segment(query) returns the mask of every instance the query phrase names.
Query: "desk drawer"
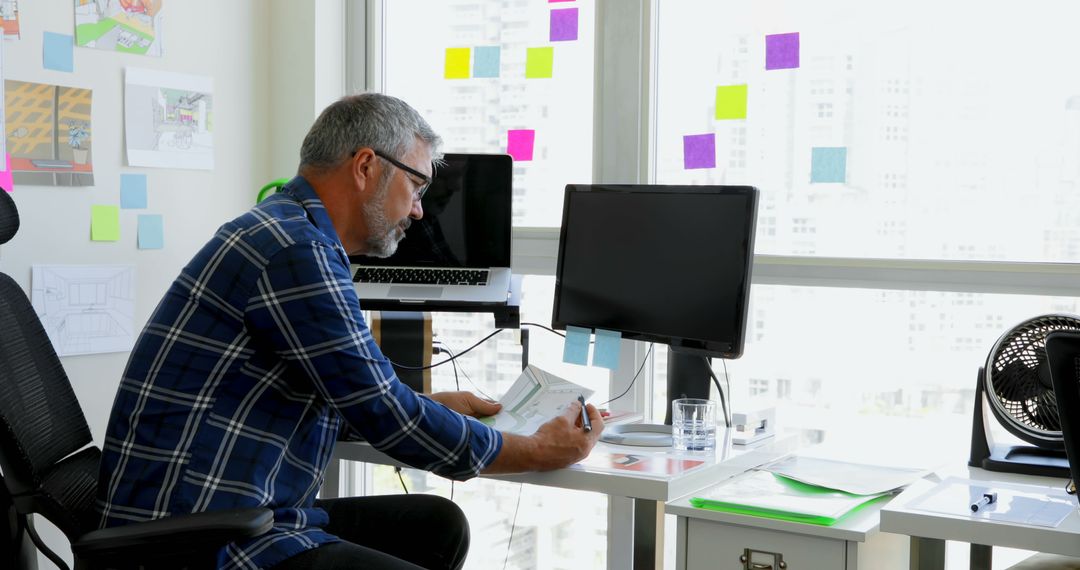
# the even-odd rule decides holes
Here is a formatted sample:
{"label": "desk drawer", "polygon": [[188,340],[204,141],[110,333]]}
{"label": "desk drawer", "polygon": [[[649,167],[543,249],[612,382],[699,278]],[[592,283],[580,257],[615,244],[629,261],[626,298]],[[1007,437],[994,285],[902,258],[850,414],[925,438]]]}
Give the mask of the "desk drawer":
{"label": "desk drawer", "polygon": [[[688,519],[686,530],[686,570],[742,570],[747,567],[763,570],[774,564],[774,570],[781,570],[774,563],[775,557],[764,553],[777,553],[786,565],[785,570],[847,570],[846,541],[721,523],[697,519]],[[739,560],[747,549],[758,551],[750,560],[762,566],[747,566]]]}

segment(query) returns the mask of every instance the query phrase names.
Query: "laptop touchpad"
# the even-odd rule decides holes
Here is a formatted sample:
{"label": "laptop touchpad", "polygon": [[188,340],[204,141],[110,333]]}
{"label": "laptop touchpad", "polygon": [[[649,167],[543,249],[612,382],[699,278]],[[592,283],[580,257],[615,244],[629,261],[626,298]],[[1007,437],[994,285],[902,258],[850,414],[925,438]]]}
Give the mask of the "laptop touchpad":
{"label": "laptop touchpad", "polygon": [[392,298],[407,299],[412,298],[435,299],[442,297],[443,291],[443,287],[406,286],[390,286],[388,296]]}

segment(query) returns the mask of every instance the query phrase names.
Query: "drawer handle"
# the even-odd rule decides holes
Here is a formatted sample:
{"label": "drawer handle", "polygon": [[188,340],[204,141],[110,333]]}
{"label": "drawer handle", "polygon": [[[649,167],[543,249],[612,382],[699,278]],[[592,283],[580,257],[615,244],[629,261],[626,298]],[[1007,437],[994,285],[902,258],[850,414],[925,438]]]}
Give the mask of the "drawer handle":
{"label": "drawer handle", "polygon": [[[740,555],[739,560],[743,565],[743,570],[785,570],[787,565],[783,558],[782,553],[776,553],[745,548],[744,553]],[[761,563],[754,560],[755,554],[772,557],[772,563]]]}

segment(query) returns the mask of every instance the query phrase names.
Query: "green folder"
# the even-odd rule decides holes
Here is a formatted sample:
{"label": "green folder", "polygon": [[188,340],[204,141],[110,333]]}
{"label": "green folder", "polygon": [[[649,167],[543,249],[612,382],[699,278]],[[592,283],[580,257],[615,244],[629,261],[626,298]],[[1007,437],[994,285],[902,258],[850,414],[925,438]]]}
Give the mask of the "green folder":
{"label": "green folder", "polygon": [[756,471],[709,490],[704,496],[692,497],[689,501],[691,505],[697,508],[804,523],[831,526],[844,518],[873,504],[887,500],[891,494],[856,495],[832,489],[811,485],[763,471]]}

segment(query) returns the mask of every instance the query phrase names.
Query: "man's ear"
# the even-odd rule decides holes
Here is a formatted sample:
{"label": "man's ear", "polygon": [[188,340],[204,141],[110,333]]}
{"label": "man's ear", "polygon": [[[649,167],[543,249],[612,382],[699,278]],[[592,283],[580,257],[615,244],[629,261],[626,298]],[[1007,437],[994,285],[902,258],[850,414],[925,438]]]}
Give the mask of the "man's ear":
{"label": "man's ear", "polygon": [[373,187],[377,174],[376,169],[377,157],[372,149],[367,147],[359,149],[352,157],[351,162],[351,171],[356,187],[364,191],[369,187]]}

